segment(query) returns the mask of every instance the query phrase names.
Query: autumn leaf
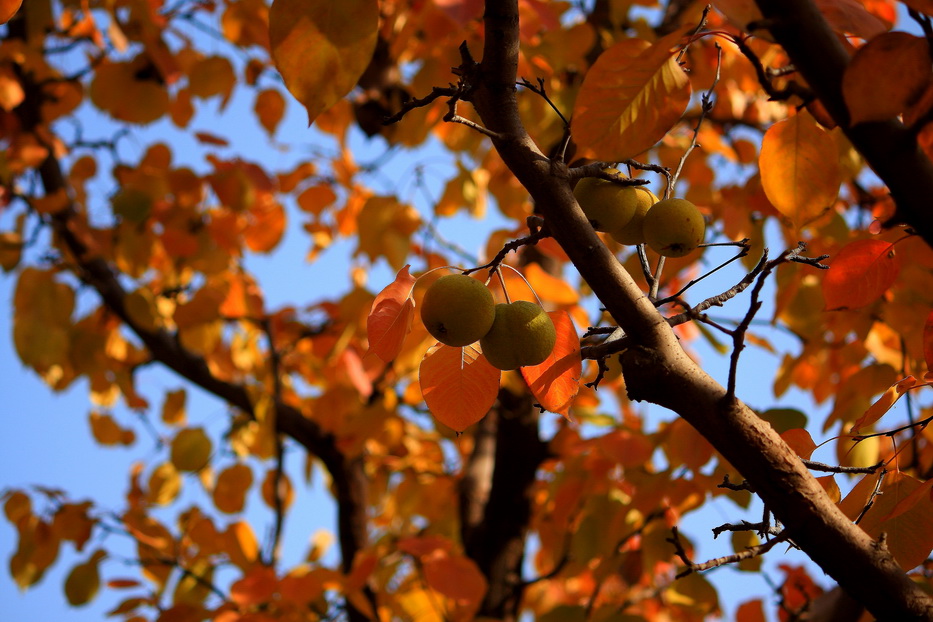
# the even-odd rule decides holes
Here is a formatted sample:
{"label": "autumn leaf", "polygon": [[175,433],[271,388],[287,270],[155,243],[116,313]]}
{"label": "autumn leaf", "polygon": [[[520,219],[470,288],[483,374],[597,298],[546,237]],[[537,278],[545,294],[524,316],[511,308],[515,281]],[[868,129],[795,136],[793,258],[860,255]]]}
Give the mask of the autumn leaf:
{"label": "autumn leaf", "polygon": [[816,218],[831,206],[837,195],[842,178],[838,163],[837,147],[830,135],[818,126],[810,115],[801,113],[771,126],[765,134],[759,156],[762,186],[768,199],[778,211],[790,220],[798,229]]}
{"label": "autumn leaf", "polygon": [[100,587],[100,579],[98,567],[99,561],[107,555],[101,551],[96,551],[89,560],[74,566],[65,581],[64,591],[69,604],[76,607],[85,605],[93,599]]}
{"label": "autumn leaf", "polygon": [[852,242],[841,249],[834,258],[830,260],[830,267],[823,279],[823,294],[827,310],[856,309],[870,304],[882,296],[894,282],[900,270],[900,261],[894,251],[893,244],[875,239],[865,239]]}
{"label": "autumn leaf", "polygon": [[485,578],[473,560],[465,557],[457,556],[440,555],[434,557],[430,557],[423,561],[423,569],[425,581],[429,587],[449,598],[453,599],[459,606],[478,606],[486,592],[488,587]]}
{"label": "autumn leaf", "polygon": [[685,26],[652,44],[638,39],[623,39],[602,53],[587,73],[575,103],[571,127],[575,142],[593,158],[609,161],[621,161],[638,155],[656,144],[680,119],[687,107],[691,93],[690,81],[675,59],[671,50],[691,27]]}
{"label": "autumn leaf", "polygon": [[282,75],[289,92],[307,109],[309,126],[325,110],[331,107],[352,89],[370,62],[377,39],[379,9],[377,0],[349,0],[340,3],[312,2],[305,0],[275,0],[270,10],[270,43],[276,67]]}
{"label": "autumn leaf", "polygon": [[912,376],[908,376],[889,387],[881,397],[855,422],[850,431],[853,434],[858,434],[862,428],[872,425],[882,417],[900,398],[904,394],[918,384],[916,379]]}
{"label": "autumn leaf", "polygon": [[264,565],[258,564],[250,568],[241,579],[234,582],[230,588],[230,599],[242,607],[256,607],[271,600],[276,591],[278,583],[274,569]]}
{"label": "autumn leaf", "polygon": [[376,296],[367,320],[367,337],[369,344],[367,354],[372,353],[388,364],[400,353],[404,338],[410,332],[414,305],[411,295],[416,279],[410,275],[406,264],[396,275],[396,279]]}
{"label": "autumn leaf", "polygon": [[419,379],[424,400],[434,417],[455,431],[460,432],[482,419],[493,405],[498,395],[500,372],[486,361],[474,347],[468,346],[461,348],[438,344],[427,352],[420,366]]}
{"label": "autumn leaf", "polygon": [[271,138],[275,133],[276,129],[284,116],[286,105],[285,99],[278,90],[272,89],[266,89],[258,93],[254,105],[254,112],[260,123]]}
{"label": "autumn leaf", "polygon": [[21,6],[23,0],[0,0],[0,24],[4,24],[10,20],[14,16]]}
{"label": "autumn leaf", "polygon": [[927,316],[923,327],[922,342],[924,359],[927,366],[928,372],[933,371],[933,310]]}
{"label": "autumn leaf", "polygon": [[809,459],[812,453],[817,447],[810,434],[807,430],[796,428],[787,430],[780,435],[790,448],[800,457],[805,460]]}
{"label": "autumn leaf", "polygon": [[843,74],[842,93],[849,110],[851,125],[869,121],[880,121],[895,117],[904,112],[919,99],[933,79],[929,46],[925,38],[902,32],[886,32],[875,37],[862,47],[858,49]]}
{"label": "autumn leaf", "polygon": [[221,471],[214,486],[213,495],[214,505],[222,512],[229,514],[239,513],[244,510],[246,495],[253,484],[253,475],[252,470],[247,464],[237,463]]}
{"label": "autumn leaf", "polygon": [[179,471],[198,471],[206,465],[212,452],[212,443],[203,429],[199,427],[183,429],[176,435],[171,444],[171,461]]}
{"label": "autumn leaf", "polygon": [[569,410],[580,387],[579,380],[582,374],[582,363],[579,338],[570,315],[565,311],[548,312],[555,326],[557,338],[554,348],[548,358],[542,364],[520,368],[522,375],[536,399],[546,410],[569,417]]}
{"label": "autumn leaf", "polygon": [[420,215],[413,206],[400,202],[396,197],[386,196],[374,196],[367,199],[355,220],[358,228],[358,238],[359,244],[355,254],[365,253],[373,262],[382,255],[394,269],[400,267],[408,256],[411,246],[410,236],[422,225]]}

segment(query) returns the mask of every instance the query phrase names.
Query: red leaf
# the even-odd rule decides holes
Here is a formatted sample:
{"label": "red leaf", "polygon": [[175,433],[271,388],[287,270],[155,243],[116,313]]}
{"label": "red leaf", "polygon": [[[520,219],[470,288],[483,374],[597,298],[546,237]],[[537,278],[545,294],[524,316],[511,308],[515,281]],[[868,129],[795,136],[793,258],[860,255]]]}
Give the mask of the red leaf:
{"label": "red leaf", "polygon": [[569,409],[579,389],[579,380],[582,374],[582,362],[579,339],[570,315],[565,311],[557,311],[548,313],[554,324],[557,335],[555,346],[550,356],[541,365],[522,367],[520,371],[533,394],[543,408],[552,412],[568,416]]}
{"label": "red leaf", "polygon": [[195,132],[194,137],[200,142],[204,144],[213,145],[224,147],[229,146],[229,141],[226,139],[211,133],[205,132]]}
{"label": "red leaf", "polygon": [[419,377],[423,398],[434,417],[457,432],[461,432],[484,417],[494,403],[498,394],[500,372],[486,361],[473,346],[459,348],[438,344],[427,352],[420,366]]}
{"label": "red leaf", "polygon": [[880,419],[899,399],[906,392],[917,384],[917,380],[912,376],[908,376],[889,387],[881,397],[856,421],[851,430],[851,434],[857,434],[863,427],[871,425]]}
{"label": "red leaf", "polygon": [[827,310],[852,309],[863,307],[879,299],[893,283],[898,274],[900,266],[899,258],[895,254],[892,243],[871,239],[855,241],[842,248],[833,260],[823,282],[823,293]]}
{"label": "red leaf", "polygon": [[487,591],[487,582],[474,561],[464,557],[440,556],[423,561],[423,567],[425,581],[429,587],[449,598],[453,599],[461,606],[478,605]]}
{"label": "red leaf", "polygon": [[410,331],[414,303],[411,294],[416,279],[408,273],[409,265],[405,265],[397,274],[396,279],[376,296],[370,314],[367,319],[367,337],[370,345],[367,354],[372,353],[387,363],[392,361],[400,352],[404,338]]}

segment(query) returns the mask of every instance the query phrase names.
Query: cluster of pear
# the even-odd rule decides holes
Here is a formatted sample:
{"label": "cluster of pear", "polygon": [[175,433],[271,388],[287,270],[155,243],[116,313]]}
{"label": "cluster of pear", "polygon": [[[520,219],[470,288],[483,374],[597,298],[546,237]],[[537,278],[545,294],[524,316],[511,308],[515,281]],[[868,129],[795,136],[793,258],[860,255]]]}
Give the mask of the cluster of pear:
{"label": "cluster of pear", "polygon": [[[703,242],[705,234],[705,222],[703,216],[693,203],[684,199],[676,198],[661,200],[649,190],[641,186],[624,186],[604,179],[589,177],[579,181],[573,192],[584,213],[598,231],[606,232],[619,243],[629,245],[646,244],[660,255],[668,257],[681,257],[690,253]],[[609,168],[604,172],[620,174],[617,169]]]}
{"label": "cluster of pear", "polygon": [[422,301],[421,318],[428,332],[440,342],[449,346],[460,347],[479,341],[483,354],[489,363],[500,370],[509,370],[541,364],[551,353],[556,342],[556,331],[552,320],[539,305],[525,301],[496,304],[489,290],[483,283],[466,275],[456,274],[441,277],[428,288]]}

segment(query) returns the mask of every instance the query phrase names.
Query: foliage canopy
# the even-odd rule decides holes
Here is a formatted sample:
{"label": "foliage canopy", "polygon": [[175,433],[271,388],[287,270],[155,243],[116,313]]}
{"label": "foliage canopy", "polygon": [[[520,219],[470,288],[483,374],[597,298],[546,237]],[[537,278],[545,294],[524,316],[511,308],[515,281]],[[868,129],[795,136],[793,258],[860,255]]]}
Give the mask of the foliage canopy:
{"label": "foliage canopy", "polygon": [[[928,391],[933,363],[933,163],[933,4],[916,0],[720,1],[621,2],[326,0],[2,0],[0,58],[0,266],[15,283],[12,342],[21,361],[58,392],[81,380],[89,387],[91,433],[100,447],[129,446],[139,451],[122,507],[110,508],[48,488],[2,491],[5,516],[18,534],[8,573],[22,589],[37,585],[66,545],[83,555],[62,586],[67,603],[80,607],[105,588],[127,595],[111,614],[128,622],[495,619],[588,620],[701,620],[720,609],[718,593],[701,571],[726,564],[757,573],[763,556],[798,546],[849,595],[823,590],[802,566],[783,565],[776,610],[782,621],[848,604],[882,619],[933,619],[933,411]],[[476,346],[437,345],[416,313],[428,285],[454,270],[485,280],[500,302],[526,300],[544,305],[555,328],[556,344],[544,363],[499,373]],[[706,246],[674,260],[597,233],[574,200],[572,187],[586,176],[611,180],[610,165],[662,198],[681,197],[700,207],[707,222]],[[319,262],[344,239],[356,244],[341,295],[323,300],[311,284],[296,284],[289,306],[269,305],[249,258],[275,254],[292,230],[307,236],[307,262]],[[323,538],[287,556],[280,543],[298,489],[323,467],[337,508],[337,564],[326,563]],[[735,554],[724,560],[698,561],[678,524],[715,496],[734,500],[737,515],[757,497],[764,505],[762,522],[719,525],[713,535],[730,531]],[[203,119],[245,99],[285,166],[256,161],[233,127]],[[743,351],[752,346],[776,357],[772,397],[736,394]],[[198,386],[230,406],[222,436],[186,408],[190,388]],[[488,225],[478,254],[441,235],[446,221],[463,213]],[[714,379],[698,365],[696,351],[704,342],[728,356],[725,377]],[[829,409],[823,420],[781,404],[792,387]],[[182,384],[160,396],[141,387],[154,366],[174,373]],[[739,621],[761,620],[771,605],[759,597],[739,604]],[[300,104],[317,133],[287,126],[287,110]],[[410,159],[409,174],[397,180],[379,176],[390,159]],[[270,511],[261,519],[244,512],[250,491],[257,491]],[[818,440],[836,448],[833,466],[810,461]],[[128,145],[148,125],[176,138]],[[128,542],[133,550],[131,571],[107,563]],[[103,116],[112,137],[87,137],[84,126]],[[295,449],[306,455],[304,469],[286,469],[284,454]],[[648,419],[644,403],[665,406],[676,414]],[[397,276],[375,283],[369,272],[387,266]],[[444,162],[442,184],[429,182],[434,162]]]}

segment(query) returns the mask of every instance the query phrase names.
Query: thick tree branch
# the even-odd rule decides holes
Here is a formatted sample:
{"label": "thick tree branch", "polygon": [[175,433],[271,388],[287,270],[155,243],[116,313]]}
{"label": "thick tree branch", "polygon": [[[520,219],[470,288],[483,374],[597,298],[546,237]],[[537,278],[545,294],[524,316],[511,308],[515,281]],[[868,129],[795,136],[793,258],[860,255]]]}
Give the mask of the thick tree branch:
{"label": "thick tree branch", "polygon": [[623,354],[623,370],[632,398],[662,404],[681,415],[708,439],[719,452],[745,476],[786,527],[790,537],[851,594],[858,597],[880,619],[933,620],[933,600],[912,583],[884,547],[878,544],[840,512],[782,439],[741,401],[727,399],[726,390],[693,362],[680,347],[670,327],[611,252],[600,241],[571,194],[566,166],[548,160],[528,136],[518,116],[514,83],[518,49],[518,0],[487,2],[484,56],[471,83],[477,86],[471,98],[485,126],[499,135],[492,140],[504,161],[532,195],[539,210],[565,252],[621,328],[632,338],[635,345]]}
{"label": "thick tree branch", "polygon": [[909,224],[933,247],[933,220],[929,216],[929,197],[933,196],[933,164],[918,146],[915,133],[896,119],[850,125],[848,110],[842,95],[842,79],[849,60],[848,54],[815,5],[811,0],[756,0],[772,35],[783,46],[794,65],[851,142],[889,189],[897,207],[896,221]]}

